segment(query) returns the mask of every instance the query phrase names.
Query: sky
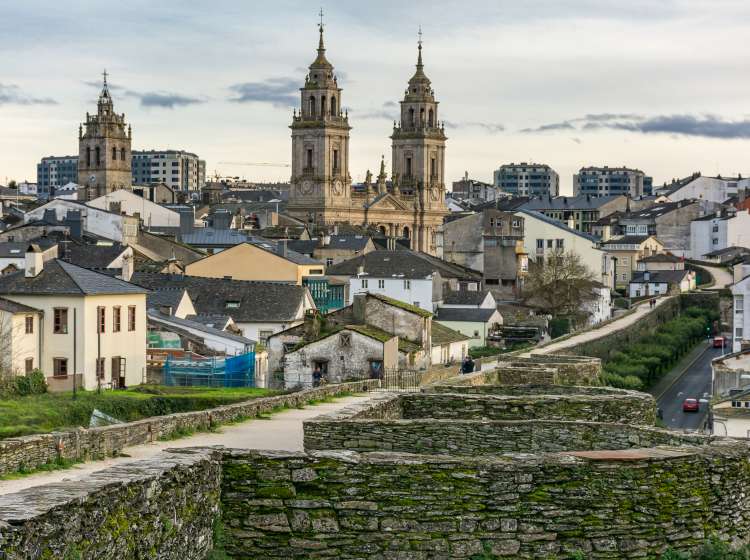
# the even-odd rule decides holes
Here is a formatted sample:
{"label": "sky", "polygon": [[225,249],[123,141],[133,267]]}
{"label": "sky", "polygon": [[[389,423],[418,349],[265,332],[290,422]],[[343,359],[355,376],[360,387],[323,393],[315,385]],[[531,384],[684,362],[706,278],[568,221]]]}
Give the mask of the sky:
{"label": "sky", "polygon": [[[750,175],[750,71],[750,42],[746,41],[750,4],[745,0],[554,0],[374,1],[328,0],[323,2],[327,56],[334,66],[351,123],[350,172],[354,181],[362,181],[368,168],[376,173],[382,153],[389,162],[391,126],[416,61],[417,31],[422,26],[425,70],[440,102],[439,118],[447,123],[446,182],[457,180],[467,171],[472,178],[491,182],[493,170],[503,163],[527,161],[550,164],[560,175],[562,195],[572,193],[572,174],[583,165],[627,166],[642,169],[658,184],[699,171],[707,175]],[[116,108],[133,127],[133,149],[186,149],[206,159],[208,172],[265,181],[288,180],[291,145],[289,126],[308,65],[315,59],[319,5],[303,1],[191,0],[104,2],[93,0],[0,0],[0,184],[10,179],[35,181],[36,164],[42,156],[76,154],[78,125],[96,106],[103,68],[107,70]]]}

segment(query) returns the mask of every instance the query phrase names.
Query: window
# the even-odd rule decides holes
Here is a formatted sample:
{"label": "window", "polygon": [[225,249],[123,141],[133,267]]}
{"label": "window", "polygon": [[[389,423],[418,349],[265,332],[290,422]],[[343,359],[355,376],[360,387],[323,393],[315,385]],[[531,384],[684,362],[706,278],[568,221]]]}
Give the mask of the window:
{"label": "window", "polygon": [[717,232],[719,231],[719,227],[718,224],[714,224],[712,230],[713,232]]}
{"label": "window", "polygon": [[434,178],[437,177],[436,160],[433,156],[431,159],[430,166],[430,176]]}
{"label": "window", "polygon": [[128,329],[131,333],[136,330],[136,306],[128,306]]}
{"label": "window", "polygon": [[713,238],[712,240],[712,244],[714,245],[718,245],[718,241],[719,242],[718,238]]}
{"label": "window", "polygon": [[339,336],[339,343],[341,347],[351,347],[351,333],[346,332],[342,332]]}
{"label": "window", "polygon": [[339,166],[339,154],[338,149],[334,149],[333,152],[333,171],[337,173]]}
{"label": "window", "polygon": [[273,335],[273,330],[260,330],[258,335],[259,339],[259,341],[263,344],[267,344],[268,339]]}
{"label": "window", "polygon": [[25,319],[25,333],[28,334],[33,334],[34,328],[34,317],[32,316],[26,316]]}
{"label": "window", "polygon": [[421,307],[419,301],[414,301],[412,305],[416,307]]}
{"label": "window", "polygon": [[406,161],[406,176],[411,178],[412,174],[412,158],[407,156]]}
{"label": "window", "polygon": [[113,332],[121,332],[121,310],[120,306],[115,306],[113,309]]}
{"label": "window", "polygon": [[559,249],[564,249],[564,240],[562,239],[557,239],[556,242],[556,248]]}
{"label": "window", "polygon": [[97,322],[98,328],[97,333],[106,333],[106,313],[104,307],[97,307]]}
{"label": "window", "polygon": [[25,373],[28,374],[32,373],[34,369],[34,362],[33,358],[26,358],[25,361]]}
{"label": "window", "polygon": [[322,269],[310,269],[309,272],[310,275],[320,275],[324,274],[324,270]]}
{"label": "window", "polygon": [[368,279],[362,279],[361,282],[361,286],[363,289],[367,289],[368,287]]}
{"label": "window", "polygon": [[737,327],[735,330],[735,338],[737,339],[741,339],[743,335],[743,328],[741,327]]}
{"label": "window", "polygon": [[406,279],[405,281],[404,279],[404,289],[408,289],[407,290],[411,288],[410,284],[410,280]]}
{"label": "window", "polygon": [[104,379],[105,375],[105,359],[103,358],[97,358],[96,361],[96,378],[100,380]]}
{"label": "window", "polygon": [[67,308],[55,308],[53,315],[53,334],[68,334],[68,312]]}
{"label": "window", "polygon": [[378,289],[384,289],[385,287],[385,280],[383,279],[379,279],[378,282]]}
{"label": "window", "polygon": [[53,376],[58,377],[64,377],[68,375],[68,362],[67,358],[53,358]]}
{"label": "window", "polygon": [[743,314],[744,310],[744,296],[742,295],[736,295],[734,299],[734,308],[735,314]]}
{"label": "window", "polygon": [[120,149],[120,158],[123,162],[125,159],[125,149],[124,147]]}
{"label": "window", "polygon": [[337,114],[337,105],[335,96],[332,96],[330,102],[330,110],[331,116],[336,116]]}
{"label": "window", "polygon": [[538,239],[537,238],[536,243],[537,250],[543,250],[544,248],[544,240],[542,239]]}
{"label": "window", "polygon": [[326,258],[326,266],[332,266],[334,261],[334,259],[329,257],[330,258]]}
{"label": "window", "polygon": [[97,146],[95,149],[95,162],[97,167],[99,167],[101,162],[100,151],[100,147]]}
{"label": "window", "polygon": [[89,167],[91,166],[91,149],[92,148],[88,147],[86,149],[86,166]]}
{"label": "window", "polygon": [[491,228],[495,227],[495,220],[494,218],[490,218],[489,223],[489,227],[491,227]]}
{"label": "window", "polygon": [[548,239],[547,242],[546,247],[547,245],[547,249],[552,249],[553,247],[553,241],[552,239]]}
{"label": "window", "polygon": [[313,151],[310,147],[310,149],[307,149],[307,157],[306,168],[308,169],[312,169],[313,165]]}
{"label": "window", "polygon": [[117,149],[118,148],[114,147],[112,149],[112,160],[115,161],[117,160]]}

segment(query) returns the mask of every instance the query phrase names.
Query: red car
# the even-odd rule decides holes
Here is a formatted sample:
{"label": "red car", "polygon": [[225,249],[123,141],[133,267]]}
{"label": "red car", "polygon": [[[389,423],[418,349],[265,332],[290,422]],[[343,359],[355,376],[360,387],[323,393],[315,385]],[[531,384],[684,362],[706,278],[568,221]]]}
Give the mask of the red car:
{"label": "red car", "polygon": [[718,336],[713,338],[713,347],[716,348],[724,348],[725,344],[725,340],[723,336]]}
{"label": "red car", "polygon": [[683,412],[698,412],[700,407],[698,400],[695,398],[686,398],[683,403]]}

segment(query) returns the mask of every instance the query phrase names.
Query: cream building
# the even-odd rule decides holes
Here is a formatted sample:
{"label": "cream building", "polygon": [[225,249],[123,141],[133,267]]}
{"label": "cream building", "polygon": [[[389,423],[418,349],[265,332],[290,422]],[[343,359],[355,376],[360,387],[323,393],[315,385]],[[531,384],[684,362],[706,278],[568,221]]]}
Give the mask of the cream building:
{"label": "cream building", "polygon": [[349,168],[349,132],[351,128],[347,113],[342,111],[342,90],[339,86],[332,65],[326,57],[321,23],[317,57],[310,66],[301,91],[299,112],[295,110],[292,123],[292,171],[288,213],[298,219],[329,225],[339,223],[374,226],[387,236],[410,239],[411,249],[437,254],[438,230],[447,212],[445,201],[445,129],[438,119],[438,104],[429,79],[424,72],[421,38],[419,42],[416,71],[409,81],[401,104],[400,123],[394,122],[392,134],[392,181],[388,184],[383,157],[376,183],[372,183],[372,174],[368,171],[363,191],[352,190]]}
{"label": "cream building", "polygon": [[[30,248],[24,270],[0,278],[0,297],[38,311],[41,317],[37,332],[37,368],[44,372],[51,390],[69,390],[73,388],[74,372],[76,386],[88,390],[104,387],[120,387],[140,384],[145,377],[146,357],[146,290],[133,284],[56,259],[44,262],[41,253]],[[23,344],[22,361],[31,357],[30,338],[18,342]]]}
{"label": "cream building", "polygon": [[324,276],[324,265],[320,262],[285,248],[285,244],[281,243],[275,246],[268,243],[241,243],[232,247],[194,262],[186,266],[185,273],[191,276],[226,278],[238,280],[287,282],[302,286],[302,278],[310,276]]}
{"label": "cream building", "polygon": [[42,314],[40,310],[0,297],[0,375],[18,375],[30,373],[39,366],[41,359],[40,353],[39,336]]}
{"label": "cream building", "polygon": [[[614,287],[628,286],[631,281],[641,259],[653,256],[664,252],[664,245],[652,235],[627,235],[611,238],[600,246],[605,251],[611,266],[612,273],[615,277]],[[612,281],[610,280],[606,285],[612,286]]]}

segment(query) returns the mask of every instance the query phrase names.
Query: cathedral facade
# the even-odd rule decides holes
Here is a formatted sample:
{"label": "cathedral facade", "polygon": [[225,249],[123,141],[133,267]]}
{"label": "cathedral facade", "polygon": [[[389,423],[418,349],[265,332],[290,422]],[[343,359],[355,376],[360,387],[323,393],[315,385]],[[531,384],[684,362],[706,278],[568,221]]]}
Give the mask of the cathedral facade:
{"label": "cathedral facade", "polygon": [[132,133],[130,126],[125,124],[125,115],[115,113],[107,82],[107,75],[105,71],[102,90],[97,103],[97,115],[86,114],[86,122],[79,126],[78,200],[90,200],[110,193],[115,190],[132,187],[131,147]]}
{"label": "cathedral facade", "polygon": [[392,135],[391,180],[387,180],[384,157],[381,161],[380,172],[374,183],[368,170],[363,190],[353,191],[349,168],[349,141],[351,128],[347,114],[342,111],[342,90],[338,85],[333,67],[326,57],[321,23],[317,57],[309,67],[309,72],[301,89],[299,113],[295,110],[292,123],[292,167],[291,188],[287,210],[289,214],[304,221],[324,225],[343,223],[375,227],[388,237],[408,239],[412,249],[434,254],[437,250],[437,233],[446,214],[444,170],[446,136],[438,118],[438,106],[430,81],[424,72],[421,39],[418,45],[418,58],[415,73],[411,78],[400,106],[400,122],[394,124]]}

